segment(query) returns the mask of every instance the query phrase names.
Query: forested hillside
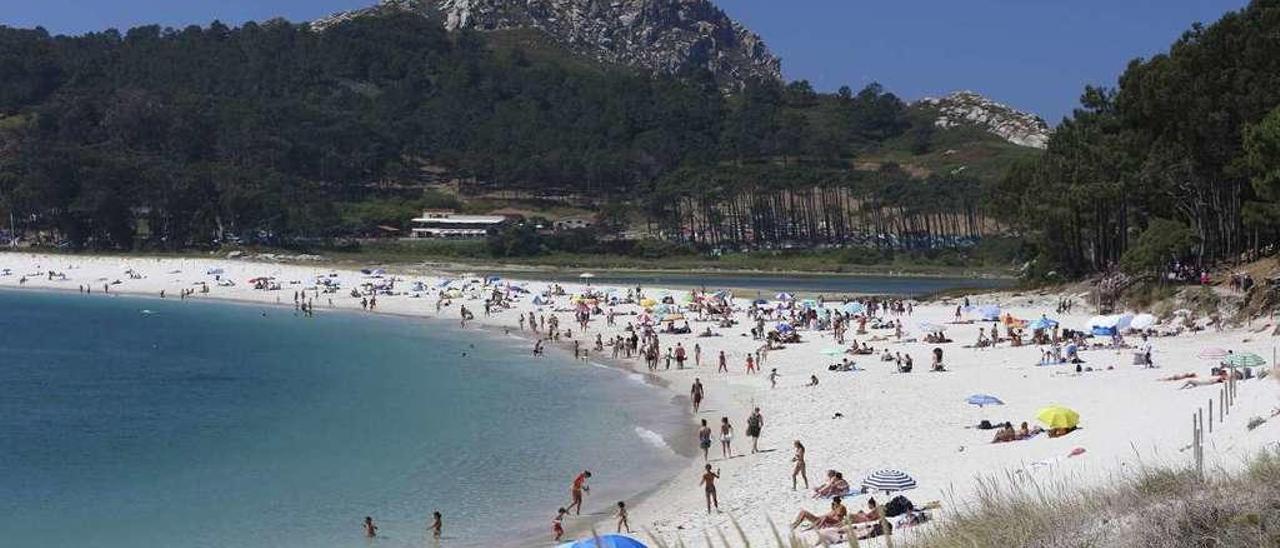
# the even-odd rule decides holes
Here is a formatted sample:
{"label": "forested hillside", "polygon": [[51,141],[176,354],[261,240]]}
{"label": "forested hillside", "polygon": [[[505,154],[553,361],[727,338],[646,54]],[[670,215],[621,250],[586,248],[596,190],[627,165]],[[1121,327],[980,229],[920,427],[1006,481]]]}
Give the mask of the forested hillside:
{"label": "forested hillside", "polygon": [[1280,102],[1280,0],[1258,0],[1208,26],[1194,25],[1164,54],[1131,63],[1114,89],[1091,87],[1084,91],[1080,108],[1057,129],[1044,156],[1014,168],[991,197],[995,210],[1035,243],[1039,251],[1035,272],[1075,275],[1119,266],[1136,273],[1160,271],[1176,260],[1201,266],[1271,251],[1280,234]]}
{"label": "forested hillside", "polygon": [[708,74],[655,75],[581,59],[519,33],[448,32],[427,17],[394,14],[350,19],[320,31],[280,21],[229,28],[220,24],[176,30],[148,27],[56,38],[40,30],[0,29],[0,209],[19,231],[72,247],[169,249],[213,245],[232,237],[269,243],[360,234],[380,223],[403,223],[395,215],[441,197],[424,189],[442,180],[462,181],[463,194],[515,189],[533,195],[572,195],[607,209],[641,215],[657,235],[701,245],[850,244],[893,246],[963,245],[990,228],[980,197],[983,180],[994,180],[995,167],[1037,154],[979,131],[934,128],[932,120],[877,86],[820,95],[803,82],[752,81],[740,93],[724,96]]}

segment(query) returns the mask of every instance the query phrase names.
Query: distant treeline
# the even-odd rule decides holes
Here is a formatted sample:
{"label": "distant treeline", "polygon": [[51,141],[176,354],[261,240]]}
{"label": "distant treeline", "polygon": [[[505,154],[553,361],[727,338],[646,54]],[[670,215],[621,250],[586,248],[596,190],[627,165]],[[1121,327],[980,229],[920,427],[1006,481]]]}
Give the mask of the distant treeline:
{"label": "distant treeline", "polygon": [[1223,260],[1241,260],[1272,250],[1280,234],[1280,64],[1280,1],[1256,0],[1240,11],[1230,13],[1211,26],[1194,25],[1164,54],[1130,63],[1115,89],[1088,87],[1081,98],[1081,107],[1055,130],[1046,155],[1013,169],[990,198],[991,208],[1034,243],[1039,252],[1033,273],[1075,275],[1118,267],[1137,272],[1162,272],[1176,261],[1200,266]]}
{"label": "distant treeline", "polygon": [[66,246],[104,248],[209,246],[233,238],[271,242],[361,234],[385,220],[389,202],[420,203],[423,178],[441,169],[478,187],[586,195],[642,214],[671,239],[703,245],[864,244],[901,247],[963,246],[990,230],[982,185],[964,177],[939,178],[925,185],[890,165],[878,173],[852,170],[858,152],[890,143],[920,154],[933,146],[934,125],[878,86],[818,94],[806,83],[750,82],[742,92],[726,98],[707,73],[658,77],[586,62],[549,47],[535,50],[503,44],[497,35],[444,31],[437,23],[416,15],[401,14],[352,20],[321,32],[280,21],[230,28],[220,24],[174,30],[154,26],[55,38],[43,31],[0,28],[0,209],[22,234],[45,234]]}

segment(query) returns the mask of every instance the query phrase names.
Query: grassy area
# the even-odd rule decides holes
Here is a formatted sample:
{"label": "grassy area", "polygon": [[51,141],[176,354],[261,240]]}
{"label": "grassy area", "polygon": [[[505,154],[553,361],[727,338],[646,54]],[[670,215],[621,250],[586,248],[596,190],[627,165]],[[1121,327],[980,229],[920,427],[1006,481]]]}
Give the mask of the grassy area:
{"label": "grassy area", "polygon": [[[984,482],[978,490],[976,503],[970,508],[944,514],[939,522],[925,525],[904,539],[902,534],[872,541],[849,540],[846,545],[853,548],[866,544],[912,548],[1067,547],[1139,546],[1146,547],[1280,547],[1280,451],[1266,451],[1256,456],[1241,473],[1214,473],[1202,479],[1188,469],[1151,468],[1103,487],[1075,491],[1062,484],[1052,486],[1014,477]],[[755,546],[763,548],[817,548],[814,544],[787,531],[784,535],[770,522],[771,534],[763,538],[750,539],[733,520],[731,527],[704,533],[709,546]],[[670,544],[649,534],[654,546],[661,548],[682,548],[684,543]]]}

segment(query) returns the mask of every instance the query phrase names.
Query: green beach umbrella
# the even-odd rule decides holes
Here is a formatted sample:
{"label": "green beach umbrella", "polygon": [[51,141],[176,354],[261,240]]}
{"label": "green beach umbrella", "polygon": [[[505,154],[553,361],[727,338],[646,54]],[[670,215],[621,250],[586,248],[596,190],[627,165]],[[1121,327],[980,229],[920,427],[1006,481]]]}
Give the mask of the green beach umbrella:
{"label": "green beach umbrella", "polygon": [[1234,353],[1227,356],[1223,362],[1226,366],[1234,368],[1239,367],[1255,367],[1265,365],[1267,361],[1255,353]]}

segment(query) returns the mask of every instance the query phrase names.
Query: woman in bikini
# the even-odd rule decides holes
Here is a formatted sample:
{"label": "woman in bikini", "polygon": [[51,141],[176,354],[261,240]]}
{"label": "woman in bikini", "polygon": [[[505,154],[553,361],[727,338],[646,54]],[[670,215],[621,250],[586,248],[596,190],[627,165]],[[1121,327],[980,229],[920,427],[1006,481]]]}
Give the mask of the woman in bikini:
{"label": "woman in bikini", "polygon": [[731,443],[733,435],[733,429],[727,417],[722,417],[720,428],[720,437],[722,452],[722,456],[727,459],[732,457]]}
{"label": "woman in bikini", "polygon": [[794,443],[795,454],[792,460],[795,463],[791,479],[793,484],[792,490],[796,490],[796,478],[799,477],[803,480],[806,490],[809,488],[809,483],[807,478],[807,474],[805,458],[805,447],[799,440],[795,440]]}

